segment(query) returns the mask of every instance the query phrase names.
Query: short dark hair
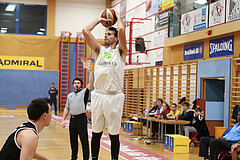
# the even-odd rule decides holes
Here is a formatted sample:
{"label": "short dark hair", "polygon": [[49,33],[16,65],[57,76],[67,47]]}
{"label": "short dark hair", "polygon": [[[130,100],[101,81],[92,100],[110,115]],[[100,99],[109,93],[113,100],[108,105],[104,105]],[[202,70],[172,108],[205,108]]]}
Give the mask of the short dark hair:
{"label": "short dark hair", "polygon": [[33,100],[32,100],[27,109],[28,118],[31,120],[39,120],[43,113],[48,113],[49,111],[49,107],[45,98],[38,98]]}
{"label": "short dark hair", "polygon": [[202,112],[202,109],[198,107],[194,110],[197,111]]}
{"label": "short dark hair", "polygon": [[52,84],[54,84],[53,82]]}
{"label": "short dark hair", "polygon": [[187,105],[188,108],[190,105],[190,103],[186,101],[184,101],[184,103],[183,101],[181,105],[184,106],[182,105]]}
{"label": "short dark hair", "polygon": [[173,106],[174,104],[177,108],[177,104],[176,103],[172,103]]}
{"label": "short dark hair", "polygon": [[114,31],[114,36],[117,37],[118,37],[118,32],[117,28],[113,27],[109,27],[108,30],[113,31]]}
{"label": "short dark hair", "polygon": [[82,82],[81,83],[82,86],[83,84],[83,80],[81,78],[77,77],[73,79],[72,83],[73,85],[75,80]]}
{"label": "short dark hair", "polygon": [[162,104],[163,102],[164,101],[160,98],[158,98],[157,101],[161,101]]}

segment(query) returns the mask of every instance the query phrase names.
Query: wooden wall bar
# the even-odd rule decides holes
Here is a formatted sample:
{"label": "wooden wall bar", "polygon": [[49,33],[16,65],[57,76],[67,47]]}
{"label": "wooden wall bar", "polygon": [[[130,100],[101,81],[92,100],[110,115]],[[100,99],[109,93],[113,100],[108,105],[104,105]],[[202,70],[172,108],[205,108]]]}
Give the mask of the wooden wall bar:
{"label": "wooden wall bar", "polygon": [[125,70],[124,81],[124,87],[123,91],[125,94],[125,101],[123,111],[123,117],[127,117],[130,118],[128,114],[136,114],[140,113],[141,109],[151,109],[153,105],[152,102],[154,99],[161,98],[170,105],[172,103],[178,103],[182,97],[186,97],[187,101],[191,102],[196,99],[196,81],[197,65],[197,61],[192,63],[188,63],[175,65],[165,66],[157,66],[144,68],[134,69]]}

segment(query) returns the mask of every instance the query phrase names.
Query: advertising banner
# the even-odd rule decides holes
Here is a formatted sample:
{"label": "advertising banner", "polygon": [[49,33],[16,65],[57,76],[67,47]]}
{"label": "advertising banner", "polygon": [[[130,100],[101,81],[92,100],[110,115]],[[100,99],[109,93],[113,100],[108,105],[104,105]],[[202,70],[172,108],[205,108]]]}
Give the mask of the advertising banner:
{"label": "advertising banner", "polygon": [[25,70],[44,70],[44,57],[31,57],[13,56],[1,56],[0,54],[0,69],[8,69]]}
{"label": "advertising banner", "polygon": [[173,7],[174,3],[174,0],[162,0],[162,10],[165,10],[169,8]]}
{"label": "advertising banner", "polygon": [[173,13],[173,8],[171,8],[162,12],[159,12],[161,13],[155,15],[155,30],[158,30],[164,28],[168,26],[169,16],[170,18],[170,25],[172,25],[173,20],[173,16],[172,11]]}
{"label": "advertising banner", "polygon": [[198,9],[181,15],[181,34],[185,34],[194,31],[206,28],[208,27],[208,6],[204,6],[204,7]]}
{"label": "advertising banner", "polygon": [[200,59],[204,58],[204,42],[199,42],[201,43],[196,43],[188,45],[185,45],[184,47],[184,51],[183,55],[184,61],[191,60]]}
{"label": "advertising banner", "polygon": [[229,36],[231,37],[226,37],[218,39],[210,40],[209,45],[209,57],[217,57],[229,55],[233,55],[234,53],[234,36]]}
{"label": "advertising banner", "polygon": [[228,22],[233,21],[239,19],[240,19],[240,0],[225,0],[227,1],[226,16],[226,21]]}
{"label": "advertising banner", "polygon": [[216,2],[210,4],[209,13],[209,27],[224,23],[225,23],[225,0],[220,0]]}

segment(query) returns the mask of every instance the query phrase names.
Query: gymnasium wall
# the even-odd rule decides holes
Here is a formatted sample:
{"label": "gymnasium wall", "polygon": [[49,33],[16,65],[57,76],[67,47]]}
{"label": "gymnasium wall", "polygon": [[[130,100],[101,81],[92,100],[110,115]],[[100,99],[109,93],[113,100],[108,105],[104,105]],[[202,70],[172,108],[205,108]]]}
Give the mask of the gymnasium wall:
{"label": "gymnasium wall", "polygon": [[[132,31],[129,30],[130,26],[126,27],[126,36],[129,41],[129,35],[131,31],[133,35],[133,39],[139,37],[143,37],[145,41],[146,51],[147,54],[143,53],[136,52],[134,43],[132,49],[133,57],[132,55],[133,62],[148,62],[151,64],[138,65],[136,66],[132,65],[126,66],[126,69],[132,68],[136,68],[150,66],[155,66],[157,62],[162,61],[163,50],[164,46],[164,40],[168,38],[168,28],[166,27],[161,28],[156,28],[156,14],[162,13],[162,12],[171,10],[172,6],[163,9],[158,5],[163,3],[158,0],[151,0],[151,8],[147,7],[150,1],[140,0],[114,0],[112,3],[112,7],[119,11],[121,15],[123,20],[128,21],[132,21],[132,17],[133,18],[145,18],[150,20],[133,20],[135,22],[141,22],[139,23],[134,23]],[[128,61],[128,55],[127,57],[127,63]],[[135,43],[134,41],[131,42]]]}
{"label": "gymnasium wall", "polygon": [[[12,56],[27,57],[39,57],[44,58],[44,66],[43,70],[22,70],[2,69],[2,65],[0,65],[0,98],[0,105],[7,106],[8,109],[15,109],[15,106],[27,106],[32,99],[40,97],[48,97],[48,89],[53,81],[57,87],[58,86],[59,54],[59,38],[53,36],[52,37],[50,33],[55,31],[50,30],[53,23],[49,22],[48,25],[47,36],[22,35],[10,34],[0,34],[0,48],[1,46],[0,55],[3,56],[7,56],[14,57]],[[32,5],[36,4],[39,5],[47,5],[47,0],[41,1],[32,0],[28,1],[20,1],[22,2],[12,0],[4,1],[1,0],[2,3],[22,3]],[[51,15],[52,13],[48,11],[48,18],[52,16],[54,21],[55,15]],[[55,6],[51,5],[48,9]]]}
{"label": "gymnasium wall", "polygon": [[[240,30],[238,26],[240,26],[240,21],[238,20],[232,22],[213,27],[210,28],[197,31],[183,35],[175,37],[165,40],[164,44],[165,44],[164,49],[163,60],[163,64],[166,65],[176,64],[180,63],[193,62],[205,60],[209,60],[220,59],[227,57],[239,57],[240,43]],[[226,37],[228,37],[229,36],[234,36],[234,55],[230,55],[221,57],[213,58],[209,58],[209,41],[215,39]],[[204,43],[204,58],[202,59],[193,60],[185,61],[183,59],[183,50],[185,45],[201,42],[203,41]],[[213,33],[210,35],[208,35],[208,31],[210,31]]]}
{"label": "gymnasium wall", "polygon": [[9,56],[32,57],[40,57],[44,58],[44,70],[40,71],[36,70],[11,70],[1,69],[3,65],[0,65],[0,98],[0,105],[5,105],[9,109],[15,109],[15,106],[26,106],[29,104],[30,100],[39,97],[48,97],[48,89],[53,81],[57,87],[58,85],[58,71],[59,63],[58,65],[59,57],[59,51],[58,38],[52,37],[34,36],[18,35],[8,34],[6,35],[0,34],[0,48],[1,46],[0,55],[3,56]]}
{"label": "gymnasium wall", "polygon": [[7,109],[15,109],[15,106],[28,106],[31,100],[41,97],[48,97],[48,90],[51,86],[51,84],[53,81],[57,87],[58,85],[58,71],[42,71],[20,70],[6,70],[0,69],[0,101],[0,105],[8,106],[7,107]]}
{"label": "gymnasium wall", "polygon": [[[56,15],[55,32],[55,36],[61,36],[61,31],[69,31],[72,33],[72,37],[76,37],[77,36],[77,32],[81,32],[84,27],[92,21],[100,16],[101,11],[106,8],[106,4],[105,1],[101,0],[92,0],[89,2],[81,0],[79,1],[71,0],[65,1],[67,0],[56,0]],[[98,25],[92,32],[94,36],[98,39],[103,39],[104,37],[105,28],[100,25]]]}

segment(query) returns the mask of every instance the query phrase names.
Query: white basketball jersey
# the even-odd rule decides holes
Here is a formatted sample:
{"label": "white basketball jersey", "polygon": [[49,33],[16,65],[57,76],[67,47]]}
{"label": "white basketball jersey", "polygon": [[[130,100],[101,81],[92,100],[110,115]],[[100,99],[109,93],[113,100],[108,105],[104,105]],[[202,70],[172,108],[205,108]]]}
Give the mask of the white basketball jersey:
{"label": "white basketball jersey", "polygon": [[117,46],[116,49],[111,50],[111,47],[107,48],[106,49],[103,45],[100,50],[99,54],[95,63],[95,67],[94,74],[95,78],[94,87],[97,90],[107,92],[117,92],[121,91],[123,87],[123,83],[124,73],[125,61],[124,63],[120,54],[119,49]]}

